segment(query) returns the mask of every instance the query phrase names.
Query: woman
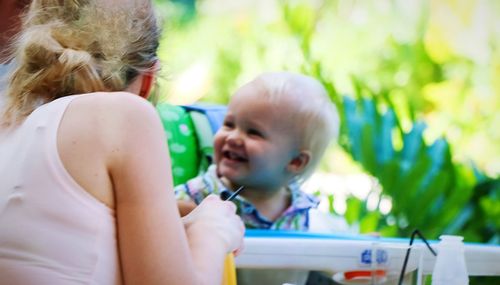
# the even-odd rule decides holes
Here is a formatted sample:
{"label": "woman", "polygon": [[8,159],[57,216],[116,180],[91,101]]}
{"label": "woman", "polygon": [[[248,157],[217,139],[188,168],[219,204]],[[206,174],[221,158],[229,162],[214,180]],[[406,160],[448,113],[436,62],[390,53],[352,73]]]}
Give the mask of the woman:
{"label": "woman", "polygon": [[225,254],[240,248],[245,228],[235,213],[235,206],[214,196],[209,197],[191,214],[181,220],[175,203],[168,152],[160,121],[153,107],[144,98],[148,96],[158,64],[156,54],[160,34],[150,1],[119,0],[109,1],[89,0],[73,1],[51,0],[34,0],[24,18],[22,30],[15,41],[14,65],[5,94],[7,100],[0,127],[0,268],[0,284],[137,284],[220,284]]}

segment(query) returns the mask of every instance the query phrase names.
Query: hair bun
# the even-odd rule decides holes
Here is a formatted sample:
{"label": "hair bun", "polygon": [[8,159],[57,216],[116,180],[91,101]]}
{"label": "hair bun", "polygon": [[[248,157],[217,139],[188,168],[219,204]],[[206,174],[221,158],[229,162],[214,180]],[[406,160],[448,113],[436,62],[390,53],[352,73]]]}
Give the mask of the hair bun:
{"label": "hair bun", "polygon": [[62,52],[58,58],[58,61],[62,64],[63,68],[70,71],[90,64],[92,60],[91,54],[87,53],[89,52],[76,50],[68,48],[65,48]]}

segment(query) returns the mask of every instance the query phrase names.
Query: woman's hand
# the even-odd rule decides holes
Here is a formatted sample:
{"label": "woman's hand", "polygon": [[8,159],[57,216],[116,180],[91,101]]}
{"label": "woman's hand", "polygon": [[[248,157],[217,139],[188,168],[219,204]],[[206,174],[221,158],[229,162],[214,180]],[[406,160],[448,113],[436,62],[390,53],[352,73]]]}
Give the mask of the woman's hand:
{"label": "woman's hand", "polygon": [[197,207],[196,203],[192,201],[189,201],[177,200],[177,208],[178,206],[180,216],[183,217],[187,215]]}
{"label": "woman's hand", "polygon": [[224,247],[227,253],[232,252],[236,253],[240,251],[243,245],[244,225],[239,216],[236,215],[236,207],[233,202],[223,201],[217,196],[212,194],[208,196],[190,213],[186,216],[182,218],[186,232],[191,243],[199,238],[204,239],[210,239],[212,244],[221,243]]}

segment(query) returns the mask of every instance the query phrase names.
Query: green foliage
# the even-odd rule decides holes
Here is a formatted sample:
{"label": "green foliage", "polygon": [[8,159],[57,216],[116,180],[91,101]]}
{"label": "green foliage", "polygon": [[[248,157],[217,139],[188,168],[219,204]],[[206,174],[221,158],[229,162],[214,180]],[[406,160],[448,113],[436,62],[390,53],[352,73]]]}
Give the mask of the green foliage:
{"label": "green foliage", "polygon": [[452,225],[453,227],[460,228],[464,236],[472,240],[482,240],[494,244],[500,244],[500,179],[486,179],[475,186],[473,195],[456,219],[457,223]]}
{"label": "green foliage", "polygon": [[[346,221],[359,224],[361,232],[378,231],[387,234],[402,236],[409,236],[414,229],[419,229],[430,238],[436,238],[443,233],[465,235],[467,241],[488,242],[498,238],[498,226],[489,222],[484,223],[472,218],[472,213],[481,214],[488,208],[488,214],[495,216],[496,200],[483,197],[485,194],[494,196],[494,188],[489,188],[473,202],[469,201],[474,194],[474,187],[478,182],[473,168],[454,161],[449,143],[445,138],[438,138],[430,141],[426,140],[424,133],[427,127],[425,123],[416,119],[419,113],[428,109],[430,104],[421,95],[421,87],[430,82],[438,82],[443,80],[443,67],[431,59],[424,46],[423,38],[417,38],[416,42],[401,44],[390,38],[389,55],[382,58],[376,84],[373,79],[369,80],[370,74],[352,76],[353,97],[341,95],[321,62],[313,59],[309,55],[312,43],[307,34],[300,41],[304,57],[310,61],[305,61],[302,70],[318,78],[324,85],[340,111],[342,120],[340,144],[367,172],[377,178],[382,188],[381,197],[389,197],[392,203],[392,208],[389,214],[383,216],[378,209],[368,211],[365,202],[351,196],[347,201]],[[393,77],[387,77],[394,71],[409,74],[405,85],[398,84]],[[465,223],[472,227],[468,234],[464,230]],[[370,83],[377,86],[376,91],[369,87]],[[405,130],[403,122],[409,127]]]}
{"label": "green foliage", "polygon": [[[390,214],[395,219],[399,236],[409,236],[413,230],[417,228],[427,233],[429,237],[435,238],[441,234],[460,212],[467,203],[472,194],[472,190],[476,180],[472,170],[457,164],[452,161],[449,147],[445,139],[439,139],[429,144],[424,141],[423,134],[426,125],[420,122],[415,122],[409,132],[394,132],[398,127],[394,113],[390,107],[383,114],[376,106],[374,100],[357,96],[361,99],[356,100],[346,97],[342,98],[343,104],[341,108],[344,118],[343,137],[344,147],[363,168],[378,179],[383,191],[383,195],[390,197],[392,202],[392,210]],[[387,222],[377,221],[385,218],[375,212],[362,213],[359,209],[359,203],[351,202],[348,205],[348,213],[356,218],[348,221],[361,221],[362,230],[384,230],[384,226]],[[393,134],[402,134],[403,147],[398,150],[393,147]],[[450,228],[449,234],[457,234],[458,228]]]}
{"label": "green foliage", "polygon": [[[392,204],[390,212],[382,214],[380,207],[368,210],[367,202],[352,196],[347,200],[346,219],[352,223],[357,223],[363,232],[378,231],[385,235],[407,236],[414,228],[418,228],[431,239],[444,232],[464,235],[468,241],[499,242],[499,209],[498,178],[488,178],[479,173],[492,173],[486,166],[491,165],[497,155],[500,135],[497,131],[499,96],[478,95],[484,90],[499,94],[498,82],[488,78],[498,78],[500,52],[493,33],[490,40],[491,68],[487,68],[473,57],[454,50],[436,16],[432,5],[448,5],[456,8],[458,16],[468,20],[470,7],[461,10],[447,1],[427,1],[413,5],[414,9],[410,13],[397,1],[389,1],[385,9],[378,1],[361,3],[341,0],[305,1],[280,1],[275,16],[262,19],[249,9],[223,13],[194,11],[188,21],[183,13],[189,5],[157,0],[168,11],[165,37],[160,55],[171,74],[177,74],[197,64],[203,65],[210,84],[201,89],[197,100],[226,103],[236,87],[262,71],[285,69],[313,75],[323,83],[340,112],[342,122],[340,144],[346,153],[380,184],[379,202],[387,198]],[[328,202],[332,214],[334,197],[330,196]],[[212,1],[197,2],[206,6]],[[466,162],[471,157],[475,163]]]}
{"label": "green foliage", "polygon": [[[284,2],[283,7],[283,17],[286,23],[287,23],[292,35],[295,35],[305,43],[309,42],[315,25],[315,19],[317,19],[317,15],[315,11],[311,6],[304,3],[300,3],[296,5],[293,5],[287,2]],[[308,44],[301,46],[304,50],[308,48]]]}
{"label": "green foliage", "polygon": [[[427,237],[434,238],[443,233],[464,235],[466,241],[500,243],[500,199],[498,173],[500,134],[499,128],[500,86],[500,48],[497,31],[484,23],[498,24],[498,3],[494,1],[480,2],[493,11],[487,20],[475,19],[479,1],[392,1],[306,0],[280,1],[275,12],[271,3],[263,9],[254,8],[258,1],[245,1],[251,6],[221,13],[220,3],[208,0],[196,2],[205,8],[194,12],[192,19],[183,14],[186,6],[166,0],[155,0],[167,10],[166,34],[161,46],[160,56],[170,74],[179,74],[199,65],[203,66],[208,84],[199,90],[197,100],[225,103],[237,87],[264,70],[289,70],[312,75],[322,82],[340,112],[342,124],[340,142],[344,155],[353,159],[338,167],[338,153],[325,158],[323,169],[330,170],[361,169],[378,181],[380,189],[373,189],[369,196],[379,198],[376,207],[353,195],[347,198],[345,215],[346,221],[358,225],[362,233],[377,231],[384,236],[407,236],[416,227]],[[335,214],[334,203],[339,197],[323,193],[321,197],[327,197],[329,211]],[[382,211],[382,202],[389,200],[392,205],[389,211]],[[463,50],[470,46],[483,50],[481,54]],[[483,23],[479,30],[468,29],[478,21]],[[453,41],[466,38],[466,45],[462,46]],[[488,284],[488,280],[481,279],[478,284]],[[186,94],[168,94],[176,96],[182,98]]]}
{"label": "green foliage", "polygon": [[217,103],[224,104],[228,102],[230,97],[230,93],[226,91],[228,86],[232,86],[231,90],[237,87],[232,87],[241,71],[241,63],[239,60],[240,56],[237,49],[223,49],[217,53],[216,61],[219,63],[215,68],[214,83],[215,81],[215,92],[211,93],[214,95],[205,97],[204,100],[211,102]]}

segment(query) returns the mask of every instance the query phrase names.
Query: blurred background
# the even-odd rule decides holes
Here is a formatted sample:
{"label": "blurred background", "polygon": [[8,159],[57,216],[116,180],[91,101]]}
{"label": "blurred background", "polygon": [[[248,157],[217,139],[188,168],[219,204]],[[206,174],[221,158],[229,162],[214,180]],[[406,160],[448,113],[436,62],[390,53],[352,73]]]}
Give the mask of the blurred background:
{"label": "blurred background", "polygon": [[353,229],[362,233],[379,232],[384,236],[408,237],[417,228],[429,239],[436,239],[443,233],[464,236],[466,242],[500,243],[500,66],[500,0],[388,0],[366,1],[340,0],[155,0],[163,21],[164,31],[160,52],[163,67],[160,82],[160,100],[174,104],[188,104],[201,101],[225,104],[237,87],[264,71],[283,70],[306,73],[319,79],[326,86],[343,119],[341,137],[328,151],[319,170],[305,186],[322,199],[321,210],[346,220]]}

